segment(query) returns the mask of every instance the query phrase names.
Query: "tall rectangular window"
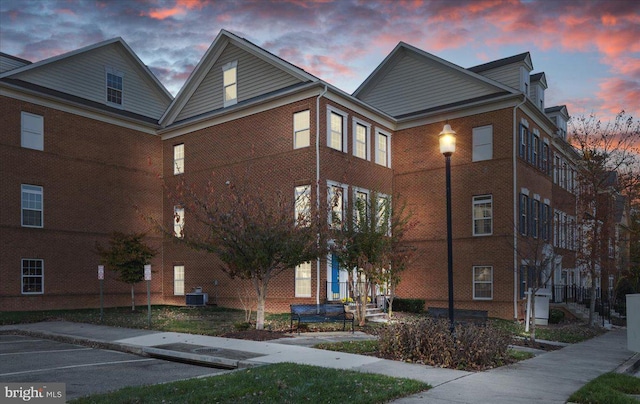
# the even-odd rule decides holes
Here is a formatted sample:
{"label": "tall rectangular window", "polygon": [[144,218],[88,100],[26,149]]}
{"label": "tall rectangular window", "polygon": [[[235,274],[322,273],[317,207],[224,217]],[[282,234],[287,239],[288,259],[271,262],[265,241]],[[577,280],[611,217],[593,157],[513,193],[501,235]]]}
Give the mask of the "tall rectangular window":
{"label": "tall rectangular window", "polygon": [[528,220],[529,212],[528,214],[529,206],[529,197],[525,194],[520,194],[519,215],[520,220],[519,221],[519,228],[521,235],[528,235]]}
{"label": "tall rectangular window", "polygon": [[304,147],[308,147],[310,144],[310,110],[298,112],[293,115],[294,133],[294,147],[295,149]]}
{"label": "tall rectangular window", "polygon": [[363,220],[367,220],[369,212],[368,213],[369,205],[369,195],[367,191],[359,189],[355,190],[355,202],[354,206],[355,212],[356,225],[361,226]]}
{"label": "tall rectangular window", "polygon": [[555,212],[554,215],[554,226],[553,224],[554,232],[554,246],[556,247],[560,247],[560,212]]}
{"label": "tall rectangular window", "polygon": [[537,239],[540,223],[540,202],[535,199],[532,200],[531,213],[532,220],[531,227],[531,236]]}
{"label": "tall rectangular window", "polygon": [[376,217],[376,224],[378,229],[386,230],[387,235],[391,235],[391,201],[388,195],[380,194],[377,196]]}
{"label": "tall rectangular window", "polygon": [[311,297],[311,262],[307,262],[296,266],[295,271],[295,297]]}
{"label": "tall rectangular window", "polygon": [[541,238],[544,240],[548,240],[550,235],[550,229],[549,225],[550,219],[550,206],[546,203],[541,206],[542,210],[541,211]]}
{"label": "tall rectangular window", "polygon": [[44,294],[44,265],[42,259],[21,259],[21,294]]}
{"label": "tall rectangular window", "polygon": [[123,74],[112,71],[106,71],[106,94],[107,102],[112,104],[121,105],[123,104]]}
{"label": "tall rectangular window", "polygon": [[332,228],[342,228],[346,203],[345,198],[345,194],[344,189],[342,186],[334,184],[328,184],[328,202],[331,208],[330,213],[329,223]]}
{"label": "tall rectangular window", "polygon": [[295,218],[294,218],[296,226],[303,226],[305,227],[310,226],[311,220],[311,195],[310,193],[312,188],[308,185],[301,186],[296,186],[294,194],[295,200]]}
{"label": "tall rectangular window", "polygon": [[492,300],[493,282],[492,274],[493,272],[493,267],[489,266],[473,266],[473,300]]}
{"label": "tall rectangular window", "polygon": [[173,146],[174,156],[174,175],[176,175],[184,173],[184,144],[178,144]]}
{"label": "tall rectangular window", "polygon": [[39,150],[43,150],[44,140],[44,131],[43,116],[33,114],[26,112],[21,112],[21,147]]}
{"label": "tall rectangular window", "polygon": [[185,209],[180,206],[174,206],[174,221],[173,225],[174,229],[174,236],[178,238],[184,238],[184,231]]}
{"label": "tall rectangular window", "polygon": [[472,161],[479,161],[488,160],[492,159],[493,146],[492,142],[493,134],[493,128],[491,124],[487,126],[473,128],[472,133],[473,148]]}
{"label": "tall rectangular window", "polygon": [[174,295],[185,295],[184,289],[185,285],[185,270],[184,265],[174,265],[174,282],[173,280],[174,288]]}
{"label": "tall rectangular window", "polygon": [[539,163],[539,157],[540,139],[538,136],[534,135],[533,134],[532,151],[532,157],[531,162],[534,166],[538,167]]}
{"label": "tall rectangular window", "polygon": [[369,151],[369,126],[359,122],[356,122],[354,126],[354,147],[353,154],[357,157],[368,160],[370,152]]}
{"label": "tall rectangular window", "polygon": [[223,106],[225,107],[233,105],[237,103],[237,60],[232,62],[228,63],[222,67],[223,73]]}
{"label": "tall rectangular window", "polygon": [[332,148],[337,150],[344,151],[343,139],[344,131],[344,117],[336,112],[330,112],[330,129],[328,142],[328,146]]}
{"label": "tall rectangular window", "polygon": [[376,163],[383,166],[388,167],[390,166],[390,162],[389,143],[390,136],[388,134],[378,131],[376,134]]}
{"label": "tall rectangular window", "polygon": [[473,236],[486,235],[492,235],[492,195],[473,196]]}
{"label": "tall rectangular window", "polygon": [[527,129],[524,125],[520,125],[519,146],[519,153],[520,157],[524,159],[526,157],[527,151]]}
{"label": "tall rectangular window", "polygon": [[21,206],[22,216],[21,223],[23,227],[32,227],[43,228],[43,187],[39,186],[22,184],[21,187]]}
{"label": "tall rectangular window", "polygon": [[548,167],[549,149],[549,145],[545,143],[544,142],[542,148],[541,163],[541,167],[542,171],[546,174],[548,174]]}

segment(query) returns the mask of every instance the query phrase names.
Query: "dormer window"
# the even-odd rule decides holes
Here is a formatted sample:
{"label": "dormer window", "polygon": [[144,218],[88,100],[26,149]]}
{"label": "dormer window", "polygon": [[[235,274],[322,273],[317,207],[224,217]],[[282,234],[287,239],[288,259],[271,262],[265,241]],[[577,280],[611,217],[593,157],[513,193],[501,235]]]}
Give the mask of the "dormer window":
{"label": "dormer window", "polygon": [[234,61],[227,64],[222,67],[223,73],[223,93],[224,107],[233,105],[237,103],[237,61]]}
{"label": "dormer window", "polygon": [[118,106],[122,106],[123,102],[123,80],[124,74],[108,68],[106,70],[106,101],[110,104],[114,104]]}
{"label": "dormer window", "polygon": [[528,70],[524,67],[520,67],[520,90],[524,92],[524,93],[527,97],[531,97],[530,92],[529,94],[530,86],[530,75]]}

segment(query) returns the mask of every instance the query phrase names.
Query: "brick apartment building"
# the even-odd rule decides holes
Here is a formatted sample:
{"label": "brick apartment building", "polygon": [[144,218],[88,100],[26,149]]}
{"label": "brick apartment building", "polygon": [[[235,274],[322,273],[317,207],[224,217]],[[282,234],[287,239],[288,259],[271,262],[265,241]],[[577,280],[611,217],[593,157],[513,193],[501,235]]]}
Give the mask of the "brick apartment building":
{"label": "brick apartment building", "polygon": [[[160,218],[166,226],[190,227],[189,216],[167,196],[162,184],[170,189],[182,178],[198,187],[211,180],[219,187],[229,182],[248,181],[263,184],[267,190],[306,194],[315,201],[340,191],[342,210],[351,209],[353,200],[377,193],[402,196],[417,223],[408,240],[417,248],[416,259],[404,275],[396,294],[404,298],[425,298],[428,306],[447,306],[447,282],[444,159],[438,148],[438,135],[446,122],[457,132],[457,147],[452,159],[453,262],[456,307],[486,309],[492,317],[522,318],[528,266],[535,258],[522,253],[524,246],[534,242],[548,244],[556,254],[552,271],[555,284],[578,282],[574,226],[576,219],[576,154],[566,141],[567,108],[544,105],[545,73],[534,74],[529,52],[466,69],[404,43],[399,44],[352,95],[346,93],[244,39],[222,30],[174,99],[122,39],[118,38],[33,64],[6,54],[0,55],[1,138],[0,145],[1,196],[4,208],[0,212],[0,306],[5,310],[86,307],[98,305],[95,242],[105,244],[111,232],[150,231],[142,215]],[[199,286],[209,295],[209,303],[240,308],[244,285],[216,269],[216,259],[150,232],[148,241],[160,251],[153,261],[152,295],[154,303],[185,304],[184,294]],[[291,302],[323,302],[344,297],[344,291],[334,286],[348,279],[329,257],[283,273],[271,282],[267,302],[269,311],[286,311]],[[106,305],[127,305],[129,288],[106,274]],[[138,295],[141,303],[145,297],[141,283]],[[182,222],[173,224],[176,213]]]}

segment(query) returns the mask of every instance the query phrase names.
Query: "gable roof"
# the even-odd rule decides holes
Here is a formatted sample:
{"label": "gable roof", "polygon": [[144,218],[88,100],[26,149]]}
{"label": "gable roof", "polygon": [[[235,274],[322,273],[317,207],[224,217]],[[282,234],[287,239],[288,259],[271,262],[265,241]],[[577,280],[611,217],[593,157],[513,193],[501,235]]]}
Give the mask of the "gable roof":
{"label": "gable roof", "polygon": [[[270,92],[281,91],[296,84],[322,82],[318,78],[252,43],[225,30],[221,30],[160,120],[161,125],[166,126],[178,121],[194,117],[213,110],[222,108],[220,101],[216,102],[211,100],[211,93],[218,80],[221,84],[221,73],[213,67],[219,66],[225,61],[225,57],[246,57],[249,64],[253,64],[255,69],[268,72],[263,76],[262,74],[251,77],[255,80],[261,80],[261,85],[246,86],[245,88],[253,88],[253,92],[246,97],[251,98],[261,97]],[[238,93],[238,106],[242,105],[242,96]]]}
{"label": "gable roof", "polygon": [[0,73],[1,73],[21,67],[25,65],[31,64],[32,62],[0,51]]}
{"label": "gable roof", "polygon": [[[36,93],[38,92],[64,100],[75,99],[85,99],[93,105],[101,105],[103,110],[117,113],[122,110],[122,115],[141,116],[153,118],[156,122],[172,100],[172,96],[149,69],[130,48],[122,38],[118,37],[14,69],[0,74],[0,81]],[[109,65],[124,71],[124,80],[123,105],[115,108],[106,104],[105,70]]]}
{"label": "gable roof", "polygon": [[545,89],[548,88],[545,72],[540,72],[542,73],[536,73],[531,75],[530,78],[530,83],[539,82]]}
{"label": "gable roof", "polygon": [[501,83],[468,70],[401,41],[396,47],[354,92],[352,95],[397,118],[403,118],[413,115],[436,111],[442,108],[486,101],[519,93],[514,89]]}
{"label": "gable roof", "polygon": [[533,70],[533,66],[529,52],[525,52],[520,54],[515,55],[496,60],[479,65],[468,68],[471,72],[478,73],[512,64],[521,63],[526,65],[529,69],[529,71]]}

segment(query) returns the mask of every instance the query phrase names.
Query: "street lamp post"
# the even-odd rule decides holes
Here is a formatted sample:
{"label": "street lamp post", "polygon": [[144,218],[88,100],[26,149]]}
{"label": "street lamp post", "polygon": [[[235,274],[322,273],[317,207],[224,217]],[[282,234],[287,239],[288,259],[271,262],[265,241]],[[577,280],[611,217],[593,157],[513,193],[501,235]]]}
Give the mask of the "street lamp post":
{"label": "street lamp post", "polygon": [[452,130],[450,124],[446,124],[439,136],[440,151],[445,156],[446,170],[446,209],[447,231],[447,243],[448,285],[448,306],[451,333],[453,334],[455,329],[454,322],[454,308],[453,285],[453,270],[452,247],[452,232],[451,197],[451,156],[455,151],[455,138],[456,132]]}

